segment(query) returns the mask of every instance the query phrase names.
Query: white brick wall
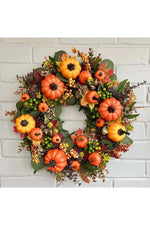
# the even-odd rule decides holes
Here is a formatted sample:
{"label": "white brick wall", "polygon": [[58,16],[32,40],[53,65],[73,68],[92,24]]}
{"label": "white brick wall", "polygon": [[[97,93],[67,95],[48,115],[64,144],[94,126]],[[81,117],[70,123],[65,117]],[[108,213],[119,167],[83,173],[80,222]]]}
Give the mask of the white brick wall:
{"label": "white brick wall", "polygon": [[[21,152],[18,152],[19,139],[20,139],[18,134],[13,133],[13,124],[9,121],[10,117],[5,117],[5,111],[15,109],[15,104],[19,97],[12,94],[18,85],[16,82],[16,74],[25,74],[42,63],[44,56],[51,54],[58,50],[63,49],[71,54],[71,47],[74,45],[84,51],[87,51],[89,47],[94,48],[96,55],[101,51],[103,58],[109,58],[114,61],[117,74],[120,80],[127,78],[129,79],[131,83],[137,83],[147,79],[147,85],[136,90],[137,100],[139,106],[142,105],[150,106],[150,102],[148,102],[148,89],[150,86],[150,38],[38,38],[40,39],[33,38],[2,38],[0,44],[0,131],[0,183],[2,187],[56,187],[55,176],[51,176],[46,170],[42,170],[34,175],[30,163],[30,152],[25,151]],[[143,109],[138,109],[138,111],[141,115],[135,123],[135,130],[131,136],[135,141],[131,147],[129,152],[122,154],[122,158],[118,160],[112,159],[108,165],[109,173],[107,176],[106,181],[98,180],[97,183],[91,183],[90,185],[84,184],[80,187],[150,187],[150,108]],[[78,106],[68,106],[63,109],[61,117],[65,122],[63,126],[71,132],[76,129],[85,127],[85,116],[82,112],[78,112]],[[77,185],[72,185],[72,182],[68,181],[62,187],[77,187]]]}

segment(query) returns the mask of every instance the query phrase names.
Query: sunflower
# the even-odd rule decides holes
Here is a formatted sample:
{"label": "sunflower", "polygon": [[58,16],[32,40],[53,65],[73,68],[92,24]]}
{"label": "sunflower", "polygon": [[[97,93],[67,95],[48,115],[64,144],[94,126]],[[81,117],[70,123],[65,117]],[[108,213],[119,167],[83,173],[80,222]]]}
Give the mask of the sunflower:
{"label": "sunflower", "polygon": [[18,131],[24,134],[24,133],[28,133],[29,132],[34,128],[35,128],[35,122],[34,118],[30,115],[28,114],[23,114],[23,115],[17,118],[16,121],[16,127]]}

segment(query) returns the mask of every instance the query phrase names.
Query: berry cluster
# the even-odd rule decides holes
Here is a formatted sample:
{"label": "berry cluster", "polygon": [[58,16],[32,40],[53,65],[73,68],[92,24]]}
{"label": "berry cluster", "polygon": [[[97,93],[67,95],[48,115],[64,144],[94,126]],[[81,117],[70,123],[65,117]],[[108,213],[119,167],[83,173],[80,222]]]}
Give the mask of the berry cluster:
{"label": "berry cluster", "polygon": [[90,154],[98,150],[101,150],[101,147],[100,147],[98,142],[97,141],[94,145],[94,141],[88,141],[88,145],[84,148],[84,150],[88,150],[89,155]]}
{"label": "berry cluster", "polygon": [[35,99],[30,98],[30,99],[24,102],[24,104],[23,104],[26,109],[31,109],[35,111],[38,110],[38,106],[41,101],[42,100],[37,99],[33,98]]}
{"label": "berry cluster", "polygon": [[105,99],[112,98],[112,96],[113,98],[112,93],[108,92],[106,88],[102,88],[101,90],[97,92],[100,98],[104,100]]}
{"label": "berry cluster", "polygon": [[50,137],[46,137],[45,139],[44,137],[44,142],[40,144],[44,147],[44,148],[49,149],[52,147],[53,143],[52,142],[52,138]]}

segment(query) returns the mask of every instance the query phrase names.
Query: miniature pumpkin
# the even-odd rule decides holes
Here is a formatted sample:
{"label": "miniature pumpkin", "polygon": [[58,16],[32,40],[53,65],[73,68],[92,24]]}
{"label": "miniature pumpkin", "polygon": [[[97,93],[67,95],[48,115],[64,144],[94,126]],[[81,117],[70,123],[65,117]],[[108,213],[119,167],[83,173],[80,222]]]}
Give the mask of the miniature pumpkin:
{"label": "miniature pumpkin", "polygon": [[126,137],[127,136],[125,135],[130,133],[126,132],[125,126],[121,125],[123,124],[116,123],[112,123],[112,124],[108,126],[108,138],[113,141],[116,142],[118,142],[122,140]]}
{"label": "miniature pumpkin", "polygon": [[64,152],[64,151],[57,149],[52,149],[50,150],[49,150],[45,156],[45,163],[47,167],[47,169],[52,171],[55,172],[59,172],[61,171],[66,167],[67,163],[67,157],[65,153]]}
{"label": "miniature pumpkin", "polygon": [[98,152],[94,152],[90,154],[88,159],[89,159],[90,164],[95,165],[93,166],[98,166],[101,162],[101,156]]}
{"label": "miniature pumpkin", "polygon": [[39,111],[42,112],[46,112],[48,110],[48,106],[47,103],[40,103],[38,106]]}
{"label": "miniature pumpkin", "polygon": [[30,137],[32,140],[39,141],[43,136],[43,131],[39,128],[33,128],[30,132]]}
{"label": "miniature pumpkin", "polygon": [[88,71],[82,71],[79,75],[79,80],[82,84],[86,84],[86,82],[88,79],[88,78],[92,77],[91,73]]}
{"label": "miniature pumpkin", "polygon": [[100,82],[100,80],[104,80],[105,76],[105,74],[102,70],[98,70],[95,74],[95,76]]}
{"label": "miniature pumpkin", "polygon": [[80,74],[81,68],[79,61],[74,58],[70,58],[68,57],[64,59],[61,63],[60,67],[60,71],[65,78],[70,79],[68,78],[76,79],[79,74]]}
{"label": "miniature pumpkin", "polygon": [[52,138],[52,142],[54,143],[58,143],[58,145],[61,141],[61,137],[60,136],[56,134],[56,136],[55,134]]}
{"label": "miniature pumpkin", "polygon": [[76,160],[77,161],[73,161],[71,165],[72,169],[76,171],[77,169],[78,171],[80,167],[80,163]]}
{"label": "miniature pumpkin", "polygon": [[54,75],[52,74],[50,75],[45,77],[43,81],[42,79],[41,85],[41,89],[44,94],[46,97],[51,99],[52,100],[57,99],[55,98],[60,98],[64,92],[64,83]]}
{"label": "miniature pumpkin", "polygon": [[76,140],[76,145],[81,148],[85,148],[87,146],[88,142],[88,138],[86,136],[82,135],[80,136],[78,136]]}
{"label": "miniature pumpkin", "polygon": [[98,100],[99,96],[96,91],[89,91],[86,95],[86,99],[88,103],[94,104],[97,103],[97,98]]}
{"label": "miniature pumpkin", "polygon": [[96,126],[99,127],[103,127],[105,123],[105,120],[101,119],[97,119],[96,122]]}
{"label": "miniature pumpkin", "polygon": [[119,101],[114,98],[108,98],[110,99],[105,99],[99,106],[98,111],[101,117],[107,121],[114,121],[116,120],[121,116],[123,107],[122,106]]}
{"label": "miniature pumpkin", "polygon": [[30,99],[30,95],[26,94],[23,94],[21,97],[21,102],[23,102],[29,99]]}
{"label": "miniature pumpkin", "polygon": [[35,128],[35,121],[33,117],[31,115],[27,114],[22,114],[24,115],[20,116],[16,119],[16,127],[18,131],[24,134],[24,133],[28,133],[29,132],[34,128]]}

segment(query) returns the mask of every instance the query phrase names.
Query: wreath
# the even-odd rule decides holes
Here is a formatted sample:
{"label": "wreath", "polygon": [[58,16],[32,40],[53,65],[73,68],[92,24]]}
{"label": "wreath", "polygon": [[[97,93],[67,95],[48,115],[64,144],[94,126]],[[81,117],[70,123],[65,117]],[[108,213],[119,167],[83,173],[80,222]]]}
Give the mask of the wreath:
{"label": "wreath", "polygon": [[[54,54],[54,57],[50,56],[44,59],[42,66],[23,76],[16,76],[21,85],[15,94],[21,94],[21,100],[17,102],[15,111],[5,113],[12,116],[12,121],[15,123],[14,130],[17,134],[19,131],[22,139],[18,150],[25,148],[31,152],[31,164],[34,170],[34,173],[46,167],[50,173],[55,173],[57,181],[62,182],[67,178],[75,183],[81,184],[80,180],[77,175],[78,172],[83,181],[88,183],[92,180],[94,183],[97,177],[104,179],[106,173],[108,173],[106,166],[112,156],[114,158],[119,158],[122,152],[128,151],[129,147],[133,142],[128,136],[133,129],[132,122],[137,118],[136,107],[135,108],[136,98],[133,89],[145,83],[145,81],[136,85],[131,85],[127,79],[119,82],[114,72],[114,66],[112,61],[108,59],[101,60],[101,54],[94,56],[93,50],[90,48],[88,53],[86,54],[73,47],[71,52],[78,56],[70,56],[64,51],[59,51]],[[86,128],[83,130],[79,129],[71,134],[66,130],[63,129],[63,122],[60,117],[62,106],[78,104],[80,109],[86,114]]]}

